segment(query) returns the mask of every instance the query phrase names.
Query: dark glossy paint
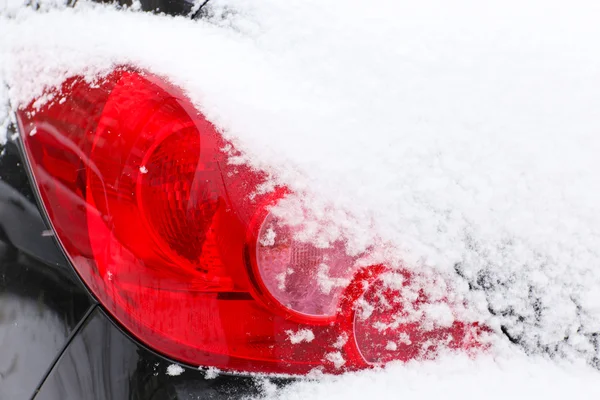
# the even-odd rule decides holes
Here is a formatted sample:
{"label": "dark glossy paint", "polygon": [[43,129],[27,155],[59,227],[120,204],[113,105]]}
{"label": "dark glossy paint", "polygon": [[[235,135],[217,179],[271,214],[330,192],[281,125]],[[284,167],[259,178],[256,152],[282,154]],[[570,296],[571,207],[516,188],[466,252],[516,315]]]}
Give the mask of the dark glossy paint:
{"label": "dark glossy paint", "polygon": [[15,142],[8,142],[0,151],[0,399],[29,399],[68,341],[75,328],[92,304],[92,300],[83,288],[57,245],[36,204],[20,152]]}
{"label": "dark glossy paint", "polygon": [[90,316],[61,357],[36,396],[34,400],[126,399],[147,400],[236,399],[259,394],[260,384],[252,378],[220,375],[212,379],[205,379],[205,373],[195,368],[183,367],[183,372],[176,376],[167,375],[167,369],[172,363],[141,346],[131,339],[109,319],[99,306]]}

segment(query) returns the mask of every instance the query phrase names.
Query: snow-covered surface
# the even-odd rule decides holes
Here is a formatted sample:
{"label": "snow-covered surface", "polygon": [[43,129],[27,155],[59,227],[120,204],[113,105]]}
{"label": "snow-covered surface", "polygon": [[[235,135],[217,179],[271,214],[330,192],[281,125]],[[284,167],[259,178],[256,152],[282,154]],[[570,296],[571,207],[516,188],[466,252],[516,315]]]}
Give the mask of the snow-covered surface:
{"label": "snow-covered surface", "polygon": [[546,400],[571,398],[596,399],[600,394],[600,384],[597,372],[584,367],[560,366],[543,359],[526,359],[518,357],[509,360],[488,358],[484,357],[476,361],[463,357],[450,357],[432,361],[389,366],[386,371],[371,371],[345,375],[340,377],[324,377],[318,382],[300,382],[279,390],[274,385],[265,383],[263,399],[290,400],[310,399],[315,400],[372,399],[414,399],[427,400],[442,399],[449,400],[480,399],[492,400],[521,399],[542,399]]}
{"label": "snow-covered surface", "polygon": [[592,0],[430,0],[360,1],[338,0],[213,0],[209,18],[199,21],[137,13],[81,3],[74,9],[42,7],[42,13],[21,8],[16,0],[0,2],[0,80],[11,86],[8,93],[0,84],[0,122],[7,97],[15,107],[41,95],[46,87],[59,84],[67,75],[82,74],[92,77],[120,64],[133,64],[164,76],[184,88],[192,100],[246,156],[242,160],[267,171],[298,194],[281,206],[280,213],[292,220],[299,209],[308,210],[318,224],[306,224],[305,236],[321,243],[343,238],[352,254],[367,250],[371,258],[424,273],[423,286],[431,292],[451,293],[453,304],[469,304],[459,317],[482,321],[497,332],[498,343],[489,352],[506,357],[496,363],[490,354],[474,361],[449,358],[326,380],[322,384],[302,383],[277,394],[287,398],[358,398],[375,393],[381,397],[515,397],[563,398],[574,390],[585,396],[600,388],[600,372],[579,365],[557,366],[543,358],[524,358],[509,350],[509,337],[524,351],[600,366],[600,69],[600,3]]}

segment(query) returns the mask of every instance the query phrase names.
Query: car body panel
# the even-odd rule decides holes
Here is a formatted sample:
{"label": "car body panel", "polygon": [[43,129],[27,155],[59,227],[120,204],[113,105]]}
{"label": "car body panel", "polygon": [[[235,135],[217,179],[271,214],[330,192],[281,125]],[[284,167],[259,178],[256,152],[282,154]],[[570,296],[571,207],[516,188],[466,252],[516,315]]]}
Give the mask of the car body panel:
{"label": "car body panel", "polygon": [[0,157],[0,398],[16,400],[29,398],[54,362],[78,324],[94,302],[82,286],[51,234],[36,203],[20,153],[15,142],[9,142],[2,150]]}
{"label": "car body panel", "polygon": [[86,399],[93,393],[93,398],[104,399],[160,400],[167,399],[233,399],[258,394],[258,387],[254,379],[223,374],[213,377],[198,369],[181,366],[175,368],[175,372],[168,373],[171,362],[145,348],[130,338],[116,325],[110,319],[98,306],[86,320],[82,328],[73,339],[67,349],[62,355],[35,397],[36,400],[53,400]]}

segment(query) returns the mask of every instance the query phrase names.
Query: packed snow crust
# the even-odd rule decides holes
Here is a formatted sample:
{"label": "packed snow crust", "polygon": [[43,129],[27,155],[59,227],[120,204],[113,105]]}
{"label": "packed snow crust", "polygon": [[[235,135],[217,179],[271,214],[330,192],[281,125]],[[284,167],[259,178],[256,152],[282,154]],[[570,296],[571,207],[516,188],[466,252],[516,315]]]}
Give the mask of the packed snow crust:
{"label": "packed snow crust", "polygon": [[[482,322],[495,331],[494,347],[474,361],[456,355],[338,378],[327,378],[321,384],[303,383],[267,395],[288,398],[360,398],[375,391],[384,397],[425,396],[465,397],[465,388],[475,380],[478,395],[559,398],[574,389],[587,396],[600,388],[600,373],[580,363],[600,369],[600,72],[600,3],[590,0],[455,0],[391,1],[305,0],[212,0],[207,18],[198,21],[139,13],[81,2],[72,10],[59,1],[44,1],[37,12],[15,0],[0,0],[0,133],[8,126],[8,101],[15,110],[71,76],[80,74],[92,79],[119,65],[134,65],[165,77],[183,88],[194,103],[243,154],[231,162],[245,162],[271,173],[273,182],[286,185],[296,193],[274,211],[292,223],[303,224],[303,238],[321,246],[343,239],[349,254],[366,256],[364,262],[381,262],[411,270],[420,277],[417,284],[433,298],[443,298],[452,305],[450,314],[436,303],[427,314],[433,324],[451,325],[453,318]],[[571,362],[570,366],[552,364],[549,358]],[[513,347],[531,356],[525,359]],[[503,354],[502,363],[491,356]]]}

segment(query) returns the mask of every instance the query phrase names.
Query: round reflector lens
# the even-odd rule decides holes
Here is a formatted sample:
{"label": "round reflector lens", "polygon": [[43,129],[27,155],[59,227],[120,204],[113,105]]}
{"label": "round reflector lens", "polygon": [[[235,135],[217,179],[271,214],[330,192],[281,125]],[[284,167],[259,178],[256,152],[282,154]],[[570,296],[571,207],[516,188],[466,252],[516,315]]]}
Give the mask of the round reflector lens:
{"label": "round reflector lens", "polygon": [[291,227],[282,220],[271,213],[265,219],[260,228],[256,245],[256,263],[260,278],[270,294],[278,302],[289,310],[308,316],[317,317],[334,317],[337,312],[340,298],[354,273],[354,266],[356,259],[347,255],[344,243],[339,241],[331,244],[327,247],[320,248],[312,244],[297,239],[298,228]]}

